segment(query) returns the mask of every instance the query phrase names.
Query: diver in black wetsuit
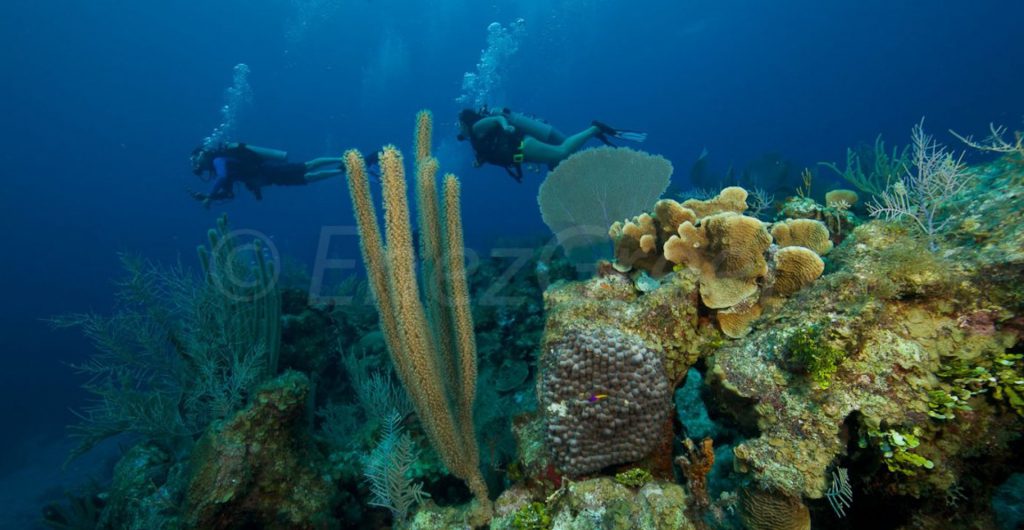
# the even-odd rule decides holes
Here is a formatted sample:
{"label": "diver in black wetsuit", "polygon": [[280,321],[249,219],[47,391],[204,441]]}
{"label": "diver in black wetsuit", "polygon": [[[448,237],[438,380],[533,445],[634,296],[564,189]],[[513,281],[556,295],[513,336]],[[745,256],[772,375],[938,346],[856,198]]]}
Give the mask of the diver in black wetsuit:
{"label": "diver in black wetsuit", "polygon": [[646,139],[646,133],[616,129],[596,120],[587,129],[568,137],[545,121],[503,108],[493,112],[484,107],[478,110],[464,109],[459,114],[460,133],[458,137],[460,141],[469,140],[475,152],[477,166],[487,163],[502,167],[518,182],[522,182],[522,163],[544,164],[552,169],[582,147],[592,137],[610,145],[609,137],[641,142]]}
{"label": "diver in black wetsuit", "polygon": [[258,200],[262,199],[262,187],[270,185],[290,186],[306,184],[342,174],[342,159],[327,157],[318,158],[302,163],[292,163],[287,160],[287,152],[239,143],[227,143],[212,149],[197,147],[190,156],[193,173],[214,182],[208,194],[190,192],[192,197],[207,207],[214,201],[228,200],[234,197],[234,183],[241,182]]}

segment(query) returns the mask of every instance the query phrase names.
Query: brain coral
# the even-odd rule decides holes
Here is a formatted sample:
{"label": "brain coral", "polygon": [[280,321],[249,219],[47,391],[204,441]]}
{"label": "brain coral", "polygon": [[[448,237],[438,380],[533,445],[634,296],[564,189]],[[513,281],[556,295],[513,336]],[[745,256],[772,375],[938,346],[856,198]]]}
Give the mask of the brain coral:
{"label": "brain coral", "polygon": [[781,296],[790,296],[811,283],[824,272],[824,263],[818,255],[810,249],[797,246],[792,246],[779,249],[773,257],[775,277],[772,287],[774,294]]}
{"label": "brain coral", "polygon": [[556,466],[569,476],[577,476],[599,470],[607,466],[639,460],[648,454],[659,441],[660,431],[671,410],[671,390],[658,353],[645,345],[638,337],[610,328],[601,328],[584,331],[571,331],[563,335],[560,342],[553,344],[543,358],[543,373],[538,391],[546,423],[546,446],[551,450]]}
{"label": "brain coral", "polygon": [[811,524],[809,510],[799,498],[780,494],[768,491],[746,488],[741,492],[741,504],[740,515],[745,527],[749,530],[810,530]]}
{"label": "brain coral", "polygon": [[809,219],[789,219],[772,225],[771,233],[779,247],[799,246],[808,248],[820,255],[826,255],[833,247],[827,227],[820,221]]}

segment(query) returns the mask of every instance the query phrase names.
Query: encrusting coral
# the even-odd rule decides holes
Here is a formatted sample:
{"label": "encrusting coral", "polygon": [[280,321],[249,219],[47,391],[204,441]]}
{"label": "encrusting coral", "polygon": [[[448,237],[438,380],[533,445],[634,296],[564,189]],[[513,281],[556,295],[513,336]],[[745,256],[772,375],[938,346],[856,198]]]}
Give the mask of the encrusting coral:
{"label": "encrusting coral", "polygon": [[231,418],[215,424],[199,441],[191,457],[189,482],[186,490],[184,520],[189,528],[226,529],[245,527],[306,529],[332,528],[331,511],[337,492],[320,470],[323,466],[322,457],[315,450],[308,434],[303,428],[310,385],[308,378],[299,372],[287,372],[257,389],[252,404]]}

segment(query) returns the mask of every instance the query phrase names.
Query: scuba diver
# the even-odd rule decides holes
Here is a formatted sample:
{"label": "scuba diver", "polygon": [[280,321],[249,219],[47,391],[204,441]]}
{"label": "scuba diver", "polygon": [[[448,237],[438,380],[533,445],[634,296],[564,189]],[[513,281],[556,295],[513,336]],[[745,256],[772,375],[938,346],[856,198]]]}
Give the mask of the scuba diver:
{"label": "scuba diver", "polygon": [[460,141],[469,140],[476,155],[475,165],[478,167],[486,163],[502,167],[518,182],[522,182],[522,163],[546,164],[551,169],[580,149],[590,138],[596,138],[608,145],[613,145],[608,137],[639,142],[646,140],[647,133],[616,129],[598,121],[593,121],[591,126],[578,133],[568,137],[545,121],[504,108],[491,112],[486,106],[478,110],[464,109],[459,113]]}
{"label": "scuba diver", "polygon": [[229,200],[234,197],[234,183],[241,182],[258,200],[262,199],[262,187],[270,185],[290,186],[303,185],[342,174],[343,162],[341,158],[321,157],[302,163],[292,163],[287,160],[287,152],[239,143],[225,143],[211,149],[201,146],[192,151],[190,158],[193,173],[207,181],[214,181],[209,193],[189,192],[192,197],[208,208],[213,201]]}

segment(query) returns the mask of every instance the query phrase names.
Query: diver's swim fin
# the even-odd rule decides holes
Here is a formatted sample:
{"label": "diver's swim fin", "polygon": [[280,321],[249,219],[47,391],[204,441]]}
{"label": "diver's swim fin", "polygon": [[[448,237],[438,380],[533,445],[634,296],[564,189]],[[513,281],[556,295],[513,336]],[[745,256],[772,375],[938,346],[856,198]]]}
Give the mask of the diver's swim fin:
{"label": "diver's swim fin", "polygon": [[620,139],[632,141],[640,143],[645,141],[647,137],[647,132],[630,131],[622,130],[615,136]]}
{"label": "diver's swim fin", "polygon": [[613,145],[608,141],[607,136],[629,141],[640,142],[646,141],[647,133],[643,132],[616,129],[602,122],[594,120],[591,124],[599,129],[598,139],[609,145]]}

